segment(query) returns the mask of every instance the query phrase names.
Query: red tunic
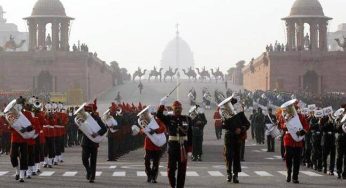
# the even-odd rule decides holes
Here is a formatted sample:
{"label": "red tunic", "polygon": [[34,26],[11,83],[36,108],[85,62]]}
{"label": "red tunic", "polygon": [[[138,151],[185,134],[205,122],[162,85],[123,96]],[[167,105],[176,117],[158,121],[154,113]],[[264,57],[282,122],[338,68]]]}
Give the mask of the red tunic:
{"label": "red tunic", "polygon": [[50,138],[54,137],[54,126],[56,123],[55,124],[55,120],[54,118],[50,118],[46,116],[45,121],[45,123],[43,127],[43,130],[46,138]]}
{"label": "red tunic", "polygon": [[214,114],[213,118],[215,121],[215,127],[220,128],[222,127],[222,121],[220,113],[217,111],[215,111]]}
{"label": "red tunic", "polygon": [[38,119],[40,123],[40,128],[39,126],[40,131],[39,132],[39,136],[40,144],[45,144],[46,141],[45,138],[44,126],[46,123],[45,115],[44,112],[41,112],[36,115],[36,116]]}
{"label": "red tunic", "polygon": [[[303,141],[297,142],[294,140],[293,139],[291,135],[286,131],[285,135],[284,136],[284,146],[287,147],[302,147],[300,148],[304,147],[304,143]],[[304,116],[302,114],[298,114],[299,116],[299,118],[304,130],[307,132],[309,129],[309,125],[306,120]],[[282,125],[283,129],[287,129],[286,124],[284,124]]]}
{"label": "red tunic", "polygon": [[[151,140],[147,137],[145,137],[144,145],[144,149],[146,150],[155,151],[159,151],[161,148],[153,144]],[[157,122],[159,126],[159,127],[156,132],[160,134],[160,133],[164,133],[166,130],[164,123],[159,120],[155,118],[155,119]]]}

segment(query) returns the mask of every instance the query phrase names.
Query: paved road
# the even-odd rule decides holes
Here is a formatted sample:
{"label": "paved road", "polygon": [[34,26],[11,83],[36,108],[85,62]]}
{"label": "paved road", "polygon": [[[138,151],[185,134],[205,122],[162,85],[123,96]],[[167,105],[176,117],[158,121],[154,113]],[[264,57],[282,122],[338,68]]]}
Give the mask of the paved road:
{"label": "paved road", "polygon": [[[301,184],[297,185],[285,182],[285,166],[279,155],[278,143],[275,153],[267,153],[264,145],[255,145],[251,139],[246,142],[246,151],[245,162],[242,163],[243,171],[240,175],[240,184],[236,185],[231,183],[226,183],[226,172],[222,154],[223,148],[223,140],[216,140],[211,117],[212,111],[205,111],[209,122],[205,130],[204,151],[203,162],[195,162],[189,161],[187,171],[186,187],[201,187],[206,188],[215,187],[239,187],[244,188],[273,187],[324,187],[346,187],[346,181],[337,180],[336,177],[325,175],[306,168],[302,167],[300,175],[300,180]],[[45,188],[62,187],[159,187],[169,187],[166,172],[167,157],[165,154],[161,160],[160,173],[158,180],[158,184],[148,184],[145,177],[143,159],[144,151],[141,149],[129,153],[115,162],[107,162],[107,143],[103,142],[99,149],[96,183],[90,184],[85,178],[85,171],[81,162],[81,148],[77,146],[71,148],[67,148],[65,155],[65,162],[51,169],[43,169],[43,173],[22,184],[15,181],[13,176],[14,171],[11,167],[9,156],[4,155],[0,157],[0,188],[5,187]],[[146,87],[144,91],[146,95],[141,97],[147,105],[150,102],[157,102],[159,98],[165,94],[173,84],[164,85],[156,83],[144,83]],[[132,98],[140,97],[136,94],[130,95],[136,86],[136,82],[119,87],[128,101]],[[114,95],[119,88],[118,88],[102,98],[100,104],[105,106]],[[192,85],[197,86],[200,85],[195,83],[191,84],[185,83],[185,87],[181,92],[188,90]],[[221,87],[224,85],[208,84],[202,84],[208,87]],[[153,90],[158,91],[160,94],[150,95]],[[156,89],[158,85],[161,89]]]}

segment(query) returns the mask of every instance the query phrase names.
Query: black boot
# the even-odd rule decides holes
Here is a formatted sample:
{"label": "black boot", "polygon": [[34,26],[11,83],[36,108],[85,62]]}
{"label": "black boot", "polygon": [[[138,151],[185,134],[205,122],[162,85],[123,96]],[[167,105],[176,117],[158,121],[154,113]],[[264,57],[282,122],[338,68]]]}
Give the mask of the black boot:
{"label": "black boot", "polygon": [[293,181],[291,181],[295,184],[299,184],[299,183],[298,179],[293,179]]}
{"label": "black boot", "polygon": [[287,182],[291,182],[291,173],[288,172],[286,180]]}
{"label": "black boot", "polygon": [[15,180],[19,180],[19,175],[17,175],[19,174],[15,175]]}
{"label": "black boot", "polygon": [[233,177],[233,183],[238,184],[239,182],[238,177],[238,173],[235,173]]}
{"label": "black boot", "polygon": [[152,180],[152,179],[151,175],[147,175],[147,181],[149,184]]}
{"label": "black boot", "polygon": [[337,179],[341,179],[341,173],[338,173]]}
{"label": "black boot", "polygon": [[230,182],[232,181],[232,174],[229,174],[227,177],[227,181]]}

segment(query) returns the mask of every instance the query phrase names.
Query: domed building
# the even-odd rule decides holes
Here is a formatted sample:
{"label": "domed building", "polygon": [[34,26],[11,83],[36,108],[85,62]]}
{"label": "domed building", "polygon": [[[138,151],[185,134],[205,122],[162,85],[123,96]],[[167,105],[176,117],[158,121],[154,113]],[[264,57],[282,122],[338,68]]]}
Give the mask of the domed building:
{"label": "domed building", "polygon": [[177,36],[167,44],[162,54],[161,65],[161,67],[165,69],[166,71],[170,67],[174,69],[177,68],[182,69],[186,69],[190,67],[194,68],[195,64],[194,63],[193,53],[188,43],[179,36],[179,32],[177,32]]}
{"label": "domed building", "polygon": [[328,51],[327,31],[328,21],[333,18],[325,16],[321,3],[317,0],[296,0],[291,9],[289,16],[281,19],[286,22],[287,44],[285,50],[265,52],[257,58],[252,60],[243,70],[243,85],[245,89],[253,90],[266,90],[293,91],[303,91],[315,94],[321,94],[329,92],[345,92],[346,90],[344,71],[346,70],[346,53],[338,51]]}
{"label": "domed building", "polygon": [[95,97],[114,86],[116,82],[114,74],[109,66],[95,55],[85,50],[81,50],[75,46],[72,53],[69,44],[70,22],[73,18],[67,16],[64,6],[60,0],[38,0],[34,6],[31,16],[24,18],[27,22],[29,30],[29,50],[24,52],[6,51],[0,52],[0,96],[3,91],[9,92],[14,91],[24,91],[33,95],[45,95],[49,94],[52,96],[57,95],[62,97],[63,101],[72,104],[79,104]]}

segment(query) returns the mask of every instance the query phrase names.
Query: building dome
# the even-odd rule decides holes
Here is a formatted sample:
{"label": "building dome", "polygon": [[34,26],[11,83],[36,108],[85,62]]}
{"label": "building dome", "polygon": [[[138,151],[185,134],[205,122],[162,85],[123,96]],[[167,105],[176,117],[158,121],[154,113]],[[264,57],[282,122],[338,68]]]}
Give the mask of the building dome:
{"label": "building dome", "polygon": [[167,69],[170,67],[175,68],[177,68],[177,51],[178,53],[178,58],[179,68],[182,69],[186,69],[190,67],[194,68],[194,62],[193,53],[187,42],[182,39],[182,38],[178,36],[168,43],[165,49],[162,54],[161,65],[162,68]]}
{"label": "building dome", "polygon": [[324,16],[323,8],[318,0],[296,0],[291,9],[290,16]]}
{"label": "building dome", "polygon": [[65,9],[63,5],[60,1],[61,0],[38,0],[35,5],[32,12],[32,16],[66,16]]}

